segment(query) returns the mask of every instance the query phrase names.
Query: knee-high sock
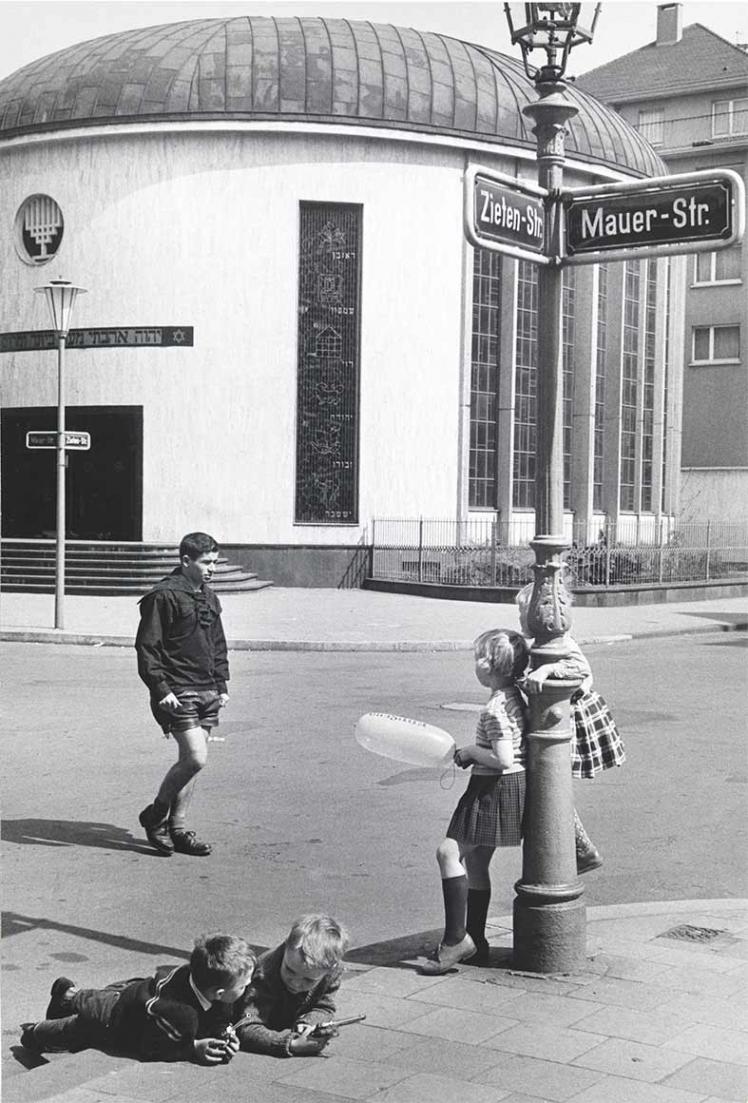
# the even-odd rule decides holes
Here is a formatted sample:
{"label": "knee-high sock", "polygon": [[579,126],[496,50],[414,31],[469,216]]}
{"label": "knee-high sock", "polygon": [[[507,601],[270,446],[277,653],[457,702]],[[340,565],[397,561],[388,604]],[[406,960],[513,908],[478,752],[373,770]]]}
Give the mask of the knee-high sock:
{"label": "knee-high sock", "polygon": [[444,942],[449,945],[455,945],[465,937],[466,930],[465,926],[468,894],[468,883],[466,874],[454,877],[442,879],[442,887],[445,917]]}
{"label": "knee-high sock", "polygon": [[466,929],[477,946],[485,941],[485,929],[489,905],[491,897],[491,889],[469,889],[467,896],[467,916]]}

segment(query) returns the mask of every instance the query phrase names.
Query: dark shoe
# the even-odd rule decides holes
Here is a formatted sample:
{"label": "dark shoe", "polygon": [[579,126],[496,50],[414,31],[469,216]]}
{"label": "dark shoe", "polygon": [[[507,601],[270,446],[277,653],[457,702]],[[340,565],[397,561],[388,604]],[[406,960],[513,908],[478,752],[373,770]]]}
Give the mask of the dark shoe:
{"label": "dark shoe", "polygon": [[452,946],[441,943],[433,957],[425,961],[420,967],[420,973],[427,975],[442,975],[467,958],[473,956],[476,952],[476,947],[470,935],[466,934],[464,938],[457,944]]}
{"label": "dark shoe", "polygon": [[42,1048],[34,1036],[34,1028],[37,1024],[33,1022],[21,1023],[21,1031],[20,1042],[23,1047],[32,1052],[41,1053]]}
{"label": "dark shoe", "polygon": [[194,831],[178,829],[179,830],[171,830],[170,836],[173,846],[174,852],[195,856],[208,856],[212,851],[212,845],[198,840]]}
{"label": "dark shoe", "polygon": [[484,939],[473,940],[476,947],[475,953],[463,959],[462,963],[466,965],[477,966],[485,965],[489,962],[490,950],[488,940]]}
{"label": "dark shoe", "polygon": [[580,874],[588,872],[601,867],[603,864],[603,858],[595,847],[591,845],[589,847],[577,850],[576,859],[577,873]]}
{"label": "dark shoe", "polygon": [[159,820],[152,805],[148,805],[139,815],[139,822],[144,829],[148,840],[154,848],[162,855],[172,855],[174,848],[166,819]]}
{"label": "dark shoe", "polygon": [[53,982],[50,993],[51,998],[45,1014],[47,1020],[59,1019],[67,1017],[74,1013],[69,1002],[73,994],[78,991],[73,981],[65,977],[59,977]]}

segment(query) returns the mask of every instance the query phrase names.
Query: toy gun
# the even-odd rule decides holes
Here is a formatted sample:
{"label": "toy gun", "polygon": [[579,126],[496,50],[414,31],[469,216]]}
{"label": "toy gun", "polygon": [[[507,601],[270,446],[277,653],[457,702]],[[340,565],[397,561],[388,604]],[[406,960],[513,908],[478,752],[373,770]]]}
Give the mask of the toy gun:
{"label": "toy gun", "polygon": [[335,1019],[317,1023],[309,1034],[310,1037],[318,1037],[327,1031],[336,1028],[360,1022],[366,1020],[366,1013],[336,1020]]}

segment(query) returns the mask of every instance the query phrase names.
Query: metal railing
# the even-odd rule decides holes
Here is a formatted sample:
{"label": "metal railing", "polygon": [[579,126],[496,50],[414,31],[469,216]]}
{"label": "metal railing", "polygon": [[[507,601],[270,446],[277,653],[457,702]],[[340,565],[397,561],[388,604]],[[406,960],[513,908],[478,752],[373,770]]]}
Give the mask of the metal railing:
{"label": "metal railing", "polygon": [[[585,526],[569,521],[566,534],[572,544],[564,556],[575,589],[606,589],[611,587],[748,578],[748,522],[723,522],[677,523],[671,518],[626,517],[616,524],[601,520]],[[376,519],[372,525],[372,574],[374,579],[483,587],[519,587],[532,580],[535,557],[529,543],[534,534],[534,519],[531,515],[509,521],[474,516],[466,520],[426,519]]]}

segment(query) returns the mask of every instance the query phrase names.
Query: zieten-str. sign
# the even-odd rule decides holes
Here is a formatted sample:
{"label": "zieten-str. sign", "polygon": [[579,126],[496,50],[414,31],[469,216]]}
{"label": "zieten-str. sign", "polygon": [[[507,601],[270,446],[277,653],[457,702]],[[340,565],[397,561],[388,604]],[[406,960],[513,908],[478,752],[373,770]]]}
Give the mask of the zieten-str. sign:
{"label": "zieten-str. sign", "polygon": [[466,173],[465,198],[465,227],[468,238],[477,247],[488,248],[523,259],[530,259],[539,263],[549,263],[544,255],[545,243],[545,213],[544,204],[545,190],[494,172],[473,167]]}
{"label": "zieten-str. sign", "polygon": [[598,260],[620,259],[621,251],[636,249],[638,256],[720,249],[739,239],[742,229],[743,188],[741,178],[727,169],[651,179],[635,183],[570,190],[567,194],[566,215],[565,260],[569,263],[592,263]]}

